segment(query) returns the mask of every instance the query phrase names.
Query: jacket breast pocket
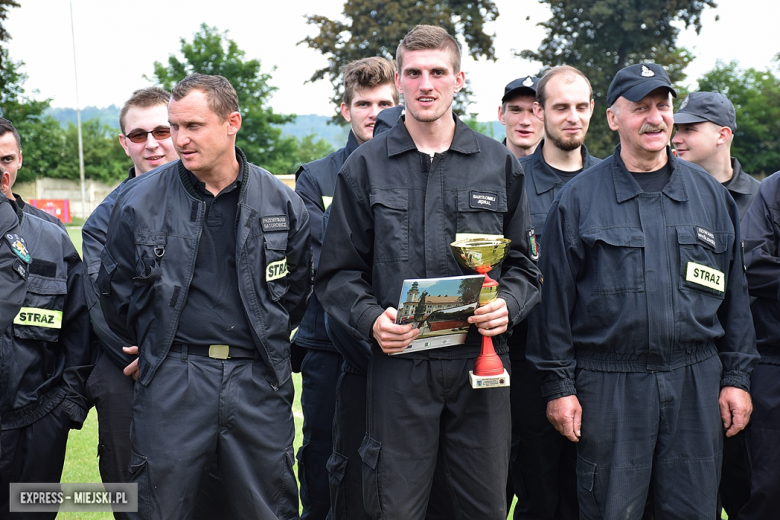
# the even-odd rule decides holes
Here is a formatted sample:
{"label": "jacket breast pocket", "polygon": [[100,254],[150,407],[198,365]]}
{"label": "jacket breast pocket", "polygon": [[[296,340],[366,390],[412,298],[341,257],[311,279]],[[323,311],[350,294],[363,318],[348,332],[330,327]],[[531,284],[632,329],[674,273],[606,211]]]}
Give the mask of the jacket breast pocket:
{"label": "jacket breast pocket", "polygon": [[644,276],[644,235],[640,229],[632,228],[600,228],[586,231],[582,233],[582,239],[591,248],[593,261],[596,273],[595,284],[595,292],[603,294],[633,293],[645,291]]}
{"label": "jacket breast pocket", "polygon": [[401,189],[374,190],[370,195],[370,202],[374,224],[374,262],[378,263],[407,261],[409,257],[409,190]]}
{"label": "jacket breast pocket", "polygon": [[136,265],[136,275],[133,279],[135,285],[140,286],[153,284],[156,280],[160,279],[162,272],[161,264],[165,253],[167,242],[167,236],[163,233],[141,233],[137,232],[135,235],[135,241],[138,258]]}
{"label": "jacket breast pocket", "polygon": [[695,226],[678,226],[676,230],[680,257],[680,289],[688,291],[694,291],[708,295],[718,299],[723,299],[728,282],[727,278],[730,256],[727,252],[729,244],[733,243],[734,235],[728,232],[711,232]]}
{"label": "jacket breast pocket", "polygon": [[286,254],[287,248],[287,233],[276,232],[264,234],[265,272],[264,270],[265,278],[271,297],[272,301],[279,301],[289,288],[287,282],[288,270]]}
{"label": "jacket breast pocket", "polygon": [[461,235],[474,235],[503,236],[503,217],[507,210],[507,204],[505,194],[480,190],[458,190],[457,199],[458,209],[456,234]]}
{"label": "jacket breast pocket", "polygon": [[24,339],[53,342],[57,342],[62,324],[64,306],[67,290],[66,279],[51,278],[30,274],[29,279],[29,285],[23,306],[15,318],[13,324],[14,337]]}

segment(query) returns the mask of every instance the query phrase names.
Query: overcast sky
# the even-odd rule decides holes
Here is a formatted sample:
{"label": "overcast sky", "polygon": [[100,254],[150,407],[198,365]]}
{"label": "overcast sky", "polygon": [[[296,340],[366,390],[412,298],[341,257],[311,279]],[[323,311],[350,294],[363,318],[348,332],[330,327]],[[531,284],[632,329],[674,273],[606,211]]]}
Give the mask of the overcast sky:
{"label": "overcast sky", "polygon": [[[260,58],[263,72],[272,72],[272,85],[279,88],[270,102],[276,112],[285,113],[331,115],[329,82],[305,83],[314,70],[327,66],[326,58],[318,52],[296,42],[316,33],[316,28],[305,23],[305,15],[322,15],[332,18],[341,16],[344,0],[237,0],[205,1],[136,0],[120,2],[113,0],[72,0],[80,107],[121,105],[134,89],[152,84],[142,77],[152,74],[154,61],[164,61],[180,48],[179,38],[190,40],[203,22],[229,32],[230,37],[246,52],[247,58]],[[8,43],[11,59],[25,62],[24,71],[29,75],[26,90],[39,89],[39,98],[50,97],[54,107],[73,107],[77,106],[74,73],[73,43],[70,21],[70,4],[68,0],[37,0],[21,2],[21,7],[10,9],[6,26],[13,39]],[[697,58],[688,69],[690,87],[695,87],[695,79],[713,67],[717,60],[738,60],[743,67],[767,68],[774,54],[780,51],[780,32],[777,28],[777,3],[772,0],[716,0],[720,7],[704,11],[702,33],[697,36],[692,30],[684,31],[679,42],[693,51]],[[537,48],[545,33],[536,24],[549,18],[549,11],[535,0],[494,0],[500,11],[499,20],[487,26],[487,32],[495,32],[496,61],[464,59],[463,68],[472,83],[475,103],[470,108],[484,121],[494,120],[504,86],[513,79],[536,72],[540,65],[514,56],[515,51]]]}

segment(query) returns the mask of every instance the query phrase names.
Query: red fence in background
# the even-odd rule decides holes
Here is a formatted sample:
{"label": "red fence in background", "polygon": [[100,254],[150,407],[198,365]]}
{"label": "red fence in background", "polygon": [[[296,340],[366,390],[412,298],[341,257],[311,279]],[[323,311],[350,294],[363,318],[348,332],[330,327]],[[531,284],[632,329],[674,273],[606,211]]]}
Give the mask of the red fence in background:
{"label": "red fence in background", "polygon": [[64,223],[68,224],[72,222],[70,207],[68,199],[31,199],[28,203],[35,207],[44,211],[58,218]]}

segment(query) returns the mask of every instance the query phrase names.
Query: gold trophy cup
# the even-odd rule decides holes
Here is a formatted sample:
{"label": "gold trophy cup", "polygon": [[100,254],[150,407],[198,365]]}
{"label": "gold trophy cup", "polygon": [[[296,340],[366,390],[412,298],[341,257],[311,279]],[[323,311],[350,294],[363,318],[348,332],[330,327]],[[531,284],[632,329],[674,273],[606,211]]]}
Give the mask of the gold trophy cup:
{"label": "gold trophy cup", "polygon": [[[497,298],[498,282],[489,277],[488,273],[501,264],[508,252],[508,248],[511,240],[504,238],[476,238],[453,241],[450,245],[452,251],[459,264],[463,267],[484,275],[484,280],[479,298],[479,305],[484,306]],[[469,372],[469,380],[474,389],[498,387],[505,387],[510,385],[510,378],[493,346],[492,337],[482,336],[482,344],[480,353],[475,361],[474,370]]]}

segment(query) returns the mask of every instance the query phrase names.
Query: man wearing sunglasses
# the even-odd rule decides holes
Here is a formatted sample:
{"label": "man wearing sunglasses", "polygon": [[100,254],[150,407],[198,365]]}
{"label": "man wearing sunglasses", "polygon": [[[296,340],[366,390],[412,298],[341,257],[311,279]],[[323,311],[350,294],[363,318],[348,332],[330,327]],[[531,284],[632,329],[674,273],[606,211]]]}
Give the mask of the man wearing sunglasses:
{"label": "man wearing sunglasses", "polygon": [[267,171],[250,164],[235,144],[242,122],[236,91],[225,77],[193,73],[175,85],[167,110],[174,145],[181,159],[127,183],[112,211],[97,281],[105,318],[112,329],[139,347],[131,427],[130,483],[138,483],[139,507],[131,518],[188,519],[196,507],[198,491],[215,455],[219,456],[219,467],[232,513],[239,518],[298,518],[297,486],[293,470],[293,387],[289,345],[291,331],[302,318],[311,283],[310,221],[302,199]]}
{"label": "man wearing sunglasses", "polygon": [[[95,367],[87,383],[88,397],[98,412],[99,438],[99,466],[102,482],[126,482],[128,465],[130,458],[130,427],[132,408],[134,379],[130,377],[137,365],[137,349],[129,339],[118,336],[108,327],[101,308],[96,282],[110,216],[119,194],[130,180],[178,158],[172,141],[168,117],[169,93],[157,86],[136,90],[121,109],[119,117],[120,128],[119,141],[133,164],[125,181],[104,199],[83,226],[83,256],[89,271],[86,290],[92,325],[100,344]],[[216,462],[202,486],[195,518],[224,518],[230,514],[224,500],[224,491],[217,475]],[[114,516],[119,519],[126,518],[125,514],[117,512]]]}

